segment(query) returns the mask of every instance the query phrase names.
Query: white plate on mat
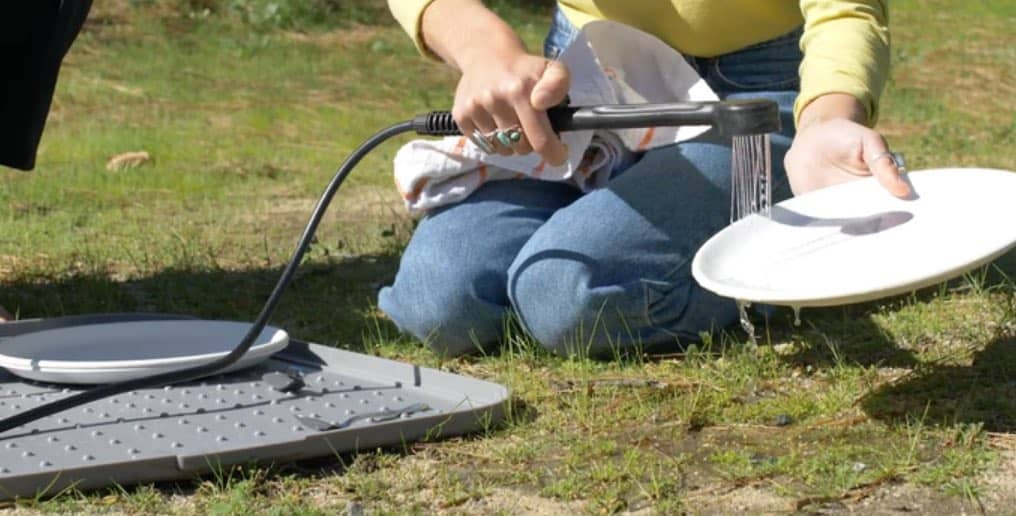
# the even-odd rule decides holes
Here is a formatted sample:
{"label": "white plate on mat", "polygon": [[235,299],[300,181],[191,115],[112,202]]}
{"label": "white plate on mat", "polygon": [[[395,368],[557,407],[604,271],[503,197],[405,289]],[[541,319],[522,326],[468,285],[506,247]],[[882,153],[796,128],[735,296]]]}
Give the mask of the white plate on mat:
{"label": "white plate on mat", "polygon": [[[207,363],[225,355],[237,345],[251,327],[250,323],[198,320],[166,320],[96,324],[40,331],[26,334],[0,341],[0,366],[21,377],[44,382],[84,384],[101,384],[182,369]],[[230,370],[235,370],[257,364],[288,345],[288,334],[280,328],[266,327],[260,334],[251,348]]]}
{"label": "white plate on mat", "polygon": [[775,204],[770,218],[755,215],[739,220],[709,239],[695,256],[692,266],[693,276],[704,287],[723,296],[753,302],[794,306],[828,306],[867,301],[907,292],[946,280],[994,260],[1016,245],[1016,173],[1001,170],[953,168],[911,172],[907,175],[917,195],[907,201],[890,196],[872,177],[816,191]]}

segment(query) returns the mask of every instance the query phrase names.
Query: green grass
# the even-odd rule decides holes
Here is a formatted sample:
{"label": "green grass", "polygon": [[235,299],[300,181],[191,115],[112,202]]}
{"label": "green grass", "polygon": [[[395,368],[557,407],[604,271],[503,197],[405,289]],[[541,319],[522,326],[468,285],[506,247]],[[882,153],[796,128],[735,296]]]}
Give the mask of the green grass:
{"label": "green grass", "polygon": [[[736,329],[677,357],[600,362],[551,356],[520,334],[509,336],[502,354],[445,361],[398,333],[373,305],[376,287],[390,280],[413,227],[390,181],[390,163],[399,141],[370,154],[340,193],[296,282],[274,320],[300,338],[502,382],[514,392],[508,422],[474,436],[297,464],[235,469],[188,482],[63,494],[51,500],[19,500],[17,508],[47,512],[112,511],[138,513],[336,513],[354,502],[374,512],[563,513],[644,510],[655,513],[814,510],[860,507],[888,493],[919,511],[1008,510],[1016,500],[985,475],[1014,465],[1012,446],[1016,419],[1016,298],[1011,280],[998,280],[998,270],[1016,278],[1012,253],[990,272],[879,303],[805,311],[799,328],[788,309],[756,324],[765,334],[757,353],[749,352]],[[100,4],[67,60],[35,173],[0,171],[0,303],[26,318],[109,311],[159,311],[248,320],[254,316],[286,260],[315,198],[342,158],[375,129],[426,110],[447,108],[456,77],[446,69],[420,59],[402,33],[364,1],[358,15],[336,24],[302,14],[256,24],[215,2],[133,2]],[[895,73],[885,97],[881,127],[914,168],[960,165],[1016,169],[1013,7],[1005,1],[957,2],[910,0],[893,3]],[[499,3],[534,49],[547,25],[535,3]],[[150,153],[153,161],[118,173],[104,169],[109,156],[139,149]]]}

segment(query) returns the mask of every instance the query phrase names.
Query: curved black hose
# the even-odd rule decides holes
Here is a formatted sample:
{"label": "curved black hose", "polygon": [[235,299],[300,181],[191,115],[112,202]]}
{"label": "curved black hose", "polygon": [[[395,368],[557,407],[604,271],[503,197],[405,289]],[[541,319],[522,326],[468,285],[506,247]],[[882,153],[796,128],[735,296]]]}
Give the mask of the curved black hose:
{"label": "curved black hose", "polygon": [[42,418],[100,399],[129,391],[187,381],[212,375],[229,367],[246,353],[263,330],[292,279],[310,244],[318,226],[339,187],[358,162],[375,147],[394,136],[415,130],[411,120],[391,126],[376,133],[357,148],[341,165],[317,203],[299,241],[295,251],[257,318],[244,338],[230,353],[209,363],[186,369],[99,386],[25,411],[0,420],[0,433],[25,425]]}
{"label": "curved black hose", "polygon": [[[250,330],[237,347],[221,358],[201,366],[97,387],[26,411],[0,420],[0,433],[83,404],[128,391],[165,385],[209,376],[228,368],[245,354],[264,328],[296,271],[327,208],[342,182],[363,157],[379,144],[396,135],[412,131],[422,135],[439,136],[460,135],[461,131],[448,111],[435,111],[389,127],[376,133],[357,148],[342,164],[316,205],[295,252]],[[547,110],[554,131],[606,128],[626,128],[692,125],[715,125],[728,134],[756,133],[779,130],[778,111],[771,100],[717,102],[681,102],[665,104],[617,105],[574,107],[563,105]]]}

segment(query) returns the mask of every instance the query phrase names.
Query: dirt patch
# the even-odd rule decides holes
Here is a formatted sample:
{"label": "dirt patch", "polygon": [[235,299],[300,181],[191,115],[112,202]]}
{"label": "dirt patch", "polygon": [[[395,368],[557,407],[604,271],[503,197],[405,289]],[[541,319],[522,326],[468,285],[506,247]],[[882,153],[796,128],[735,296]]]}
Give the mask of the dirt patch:
{"label": "dirt patch", "polygon": [[790,511],[794,506],[794,500],[775,494],[771,488],[758,485],[749,485],[726,490],[718,490],[714,488],[707,488],[689,493],[686,499],[687,508],[695,514],[710,515],[724,515],[736,513],[747,514],[757,514],[782,513]]}
{"label": "dirt patch", "polygon": [[583,503],[575,501],[571,502],[563,502],[538,496],[524,491],[497,488],[493,490],[480,500],[471,500],[458,508],[464,514],[525,514],[535,516],[554,516],[566,514],[577,514],[585,512]]}
{"label": "dirt patch", "polygon": [[904,122],[890,118],[879,120],[878,129],[888,140],[903,140],[914,135],[924,134],[931,127],[931,123],[922,123]]}
{"label": "dirt patch", "polygon": [[[876,515],[903,514],[1008,514],[1016,504],[1016,448],[1003,450],[996,465],[978,479],[982,490],[978,492],[976,499],[968,499],[957,496],[949,496],[941,492],[930,488],[908,484],[890,485],[876,491],[856,503],[847,505],[839,504],[835,510],[823,512],[836,513],[856,513]],[[1010,441],[999,445],[1008,447],[1016,443],[1016,439],[1008,435],[997,439],[993,437],[991,442]]]}
{"label": "dirt patch", "polygon": [[[331,216],[339,220],[360,220],[366,217],[389,218],[393,215],[405,214],[405,210],[401,201],[392,189],[387,189],[374,186],[350,186],[342,188],[335,198],[329,210]],[[269,195],[264,212],[272,218],[294,216],[304,219],[309,215],[318,199],[307,197],[294,197],[289,194]]]}
{"label": "dirt patch", "polygon": [[293,41],[313,45],[326,50],[345,49],[362,46],[380,35],[392,33],[392,27],[374,27],[363,25],[354,25],[352,26],[325,32],[308,33],[300,32],[286,32],[284,36]]}
{"label": "dirt patch", "polygon": [[1016,505],[1016,436],[1010,436],[1008,439],[1012,448],[1001,452],[997,466],[991,471],[985,474],[982,478],[985,488],[985,492],[982,501],[988,513],[996,513],[1013,509]]}
{"label": "dirt patch", "polygon": [[966,503],[960,499],[947,497],[931,489],[907,484],[890,486],[881,490],[853,505],[838,504],[834,506],[819,507],[815,508],[825,513],[854,513],[872,515],[911,514],[946,514],[953,515],[957,514],[978,513],[978,509],[974,504]]}

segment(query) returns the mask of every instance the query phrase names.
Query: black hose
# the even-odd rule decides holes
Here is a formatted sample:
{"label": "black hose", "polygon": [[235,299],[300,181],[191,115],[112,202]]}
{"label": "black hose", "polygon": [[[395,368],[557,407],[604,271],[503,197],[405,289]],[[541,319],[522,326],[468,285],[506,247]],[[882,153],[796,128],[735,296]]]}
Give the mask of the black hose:
{"label": "black hose", "polygon": [[[376,133],[357,148],[341,165],[316,205],[294,253],[254,323],[237,347],[221,358],[200,366],[96,387],[28,410],[0,420],[0,433],[87,403],[124,392],[182,382],[213,375],[231,366],[246,353],[263,330],[292,279],[326,210],[342,182],[365,155],[381,143],[399,134],[414,131],[421,135],[446,136],[462,134],[448,111],[437,111],[415,117],[411,120],[393,125]],[[563,105],[547,110],[554,131],[562,131],[605,128],[625,128],[692,125],[713,125],[730,134],[757,133],[779,130],[779,118],[774,102],[765,100],[718,102],[681,102],[665,104],[618,105],[575,107]]]}
{"label": "black hose", "polygon": [[25,411],[0,420],[0,433],[28,424],[37,420],[96,400],[130,391],[188,381],[212,375],[229,367],[246,353],[263,330],[292,279],[308,248],[319,224],[339,187],[358,162],[375,147],[394,136],[414,130],[413,122],[408,121],[394,125],[376,133],[357,148],[341,165],[317,203],[298,243],[297,248],[259,314],[246,335],[236,347],[226,355],[209,363],[186,369],[99,386]]}

